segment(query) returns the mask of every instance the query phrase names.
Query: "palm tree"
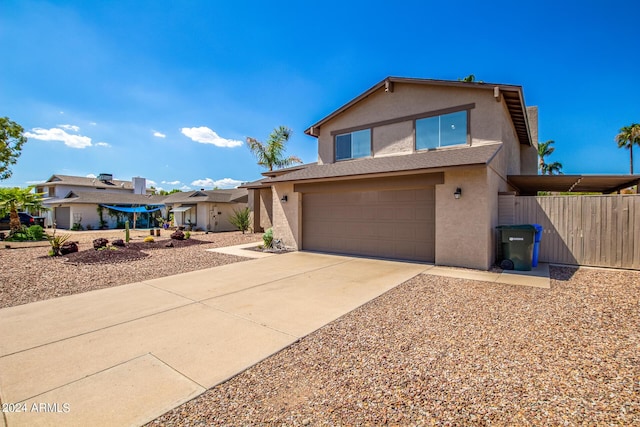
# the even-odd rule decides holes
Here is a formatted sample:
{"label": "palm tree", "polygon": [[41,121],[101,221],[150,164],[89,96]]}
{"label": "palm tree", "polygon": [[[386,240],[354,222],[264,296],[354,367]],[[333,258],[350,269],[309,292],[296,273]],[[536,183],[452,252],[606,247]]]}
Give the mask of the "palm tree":
{"label": "palm tree", "polygon": [[274,167],[279,168],[290,166],[297,163],[303,163],[297,156],[283,157],[285,149],[285,145],[292,133],[290,129],[284,126],[280,126],[271,133],[266,143],[263,143],[251,137],[247,137],[247,143],[251,151],[258,158],[258,164],[273,171]]}
{"label": "palm tree", "polygon": [[43,193],[36,193],[32,192],[33,186],[22,189],[18,187],[10,188],[0,188],[0,215],[5,216],[8,212],[10,215],[10,233],[20,230],[21,226],[19,217],[18,210],[22,211],[27,209],[38,210],[43,208],[42,201]]}
{"label": "palm tree", "polygon": [[545,158],[550,155],[554,152],[555,148],[551,146],[555,142],[552,140],[547,140],[549,141],[539,143],[538,147],[539,163],[539,170],[542,175],[546,174],[547,170],[547,165],[545,161]]}
{"label": "palm tree", "polygon": [[563,166],[560,162],[554,162],[549,164],[545,164],[543,169],[541,170],[542,174],[550,175],[563,174],[561,170]]}
{"label": "palm tree", "polygon": [[622,127],[619,134],[615,138],[619,148],[623,148],[629,149],[630,155],[630,174],[633,175],[633,145],[636,144],[640,145],[640,124],[634,123],[629,126]]}

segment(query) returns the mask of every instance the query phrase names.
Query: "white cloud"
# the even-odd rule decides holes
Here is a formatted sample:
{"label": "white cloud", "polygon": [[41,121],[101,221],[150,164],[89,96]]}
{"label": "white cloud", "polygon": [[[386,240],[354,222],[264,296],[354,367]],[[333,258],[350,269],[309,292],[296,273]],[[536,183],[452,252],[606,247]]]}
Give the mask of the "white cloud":
{"label": "white cloud", "polygon": [[154,131],[153,136],[160,138],[166,138],[166,134],[164,134],[158,131]]}
{"label": "white cloud", "polygon": [[67,147],[82,149],[92,145],[91,138],[85,136],[68,134],[65,130],[58,128],[45,129],[41,128],[33,128],[31,132],[24,132],[24,137],[47,141],[62,141]]}
{"label": "white cloud", "polygon": [[92,126],[96,126],[98,124],[95,122],[90,122],[89,124]]}
{"label": "white cloud", "polygon": [[218,147],[224,147],[229,148],[241,146],[243,142],[238,140],[234,140],[222,138],[213,130],[207,127],[194,127],[192,128],[182,128],[181,132],[186,136],[197,142],[207,144],[212,144]]}
{"label": "white cloud", "polygon": [[97,176],[95,174],[91,173],[89,174],[87,174],[86,177],[89,178],[97,178]]}
{"label": "white cloud", "polygon": [[58,127],[63,129],[68,130],[75,132],[77,132],[81,129],[79,127],[75,125],[63,124],[62,125],[58,125]]}
{"label": "white cloud", "polygon": [[243,182],[233,179],[229,178],[225,178],[217,180],[214,180],[210,178],[204,178],[206,179],[201,179],[193,181],[190,185],[201,187],[201,188],[208,187],[213,188],[217,187],[221,189],[226,189],[237,188]]}
{"label": "white cloud", "polygon": [[111,145],[105,142],[99,142],[95,144],[96,146],[105,147],[111,147]]}
{"label": "white cloud", "polygon": [[185,185],[179,188],[182,191],[188,191],[192,189],[189,186]]}
{"label": "white cloud", "polygon": [[157,187],[157,182],[154,181],[149,179],[146,179],[146,183],[148,186],[152,186]]}
{"label": "white cloud", "polygon": [[161,181],[162,184],[173,185],[173,186],[181,184],[181,181],[177,180],[175,181]]}

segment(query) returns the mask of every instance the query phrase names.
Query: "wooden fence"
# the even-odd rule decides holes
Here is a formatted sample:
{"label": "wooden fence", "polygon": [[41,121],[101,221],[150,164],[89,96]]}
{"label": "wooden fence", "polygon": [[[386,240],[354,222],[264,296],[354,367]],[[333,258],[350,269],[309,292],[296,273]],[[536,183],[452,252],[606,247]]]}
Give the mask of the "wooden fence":
{"label": "wooden fence", "polygon": [[633,269],[640,269],[640,195],[565,196],[519,197],[512,195],[499,195],[499,221],[504,225],[536,223],[542,225],[544,230],[540,246],[540,261],[544,262]]}

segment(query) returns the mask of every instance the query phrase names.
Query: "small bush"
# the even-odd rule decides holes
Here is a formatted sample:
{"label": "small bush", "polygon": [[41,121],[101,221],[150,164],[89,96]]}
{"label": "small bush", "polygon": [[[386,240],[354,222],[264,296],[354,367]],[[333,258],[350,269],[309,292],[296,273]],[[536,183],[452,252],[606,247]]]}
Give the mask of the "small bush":
{"label": "small bush", "polygon": [[250,221],[250,211],[248,207],[241,210],[233,210],[234,214],[229,217],[229,222],[240,230],[243,234],[249,229]]}
{"label": "small bush", "polygon": [[176,231],[170,235],[170,238],[176,240],[184,240],[185,238],[185,233],[180,230],[178,230]]}
{"label": "small bush", "polygon": [[148,236],[143,239],[143,242],[147,243],[151,243],[155,242],[154,238],[152,236]]}
{"label": "small bush", "polygon": [[78,223],[74,223],[71,228],[72,231],[80,231],[84,230],[84,228],[80,222],[76,222]]}
{"label": "small bush", "polygon": [[191,234],[191,232],[190,231],[186,231],[184,234],[184,238],[185,240],[190,238]]}
{"label": "small bush", "polygon": [[265,248],[271,248],[273,243],[273,232],[272,228],[269,228],[262,236]]}
{"label": "small bush", "polygon": [[61,255],[61,249],[63,245],[72,235],[60,235],[56,236],[54,229],[53,235],[46,235],[47,239],[48,239],[51,246],[50,253],[49,251],[50,256],[57,256]]}
{"label": "small bush", "polygon": [[27,233],[32,239],[33,240],[42,240],[44,237],[44,231],[42,227],[38,225],[32,225],[27,229]]}

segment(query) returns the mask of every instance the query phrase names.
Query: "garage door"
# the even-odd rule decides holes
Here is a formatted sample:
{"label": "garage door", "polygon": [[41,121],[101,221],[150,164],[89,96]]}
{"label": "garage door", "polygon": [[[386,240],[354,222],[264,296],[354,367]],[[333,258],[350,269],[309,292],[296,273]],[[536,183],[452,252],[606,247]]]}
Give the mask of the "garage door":
{"label": "garage door", "polygon": [[420,189],[381,191],[360,191],[328,193],[303,193],[303,235],[303,249],[389,258],[435,262],[435,188],[431,186]]}
{"label": "garage door", "polygon": [[55,220],[57,228],[66,229],[70,229],[71,226],[70,221],[70,207],[55,207]]}

